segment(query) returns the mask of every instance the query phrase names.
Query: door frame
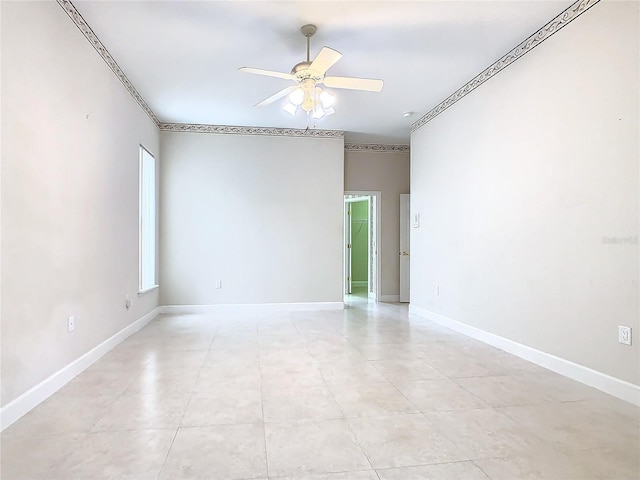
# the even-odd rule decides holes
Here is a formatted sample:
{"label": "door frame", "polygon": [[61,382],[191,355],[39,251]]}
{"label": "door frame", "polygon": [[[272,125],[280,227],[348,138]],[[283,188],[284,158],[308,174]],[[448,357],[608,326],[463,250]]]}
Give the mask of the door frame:
{"label": "door frame", "polygon": [[[371,292],[371,287],[369,287],[369,297],[377,302],[380,298],[381,268],[381,191],[348,190],[344,192],[343,196],[345,208],[348,201],[344,196],[350,195],[354,195],[366,197],[372,197],[375,205],[375,216],[369,220],[374,222],[375,249],[373,252],[369,247],[369,265],[373,261],[375,268],[375,275],[373,275],[373,295]],[[346,241],[343,247],[343,263],[346,272],[347,253],[346,252]],[[346,275],[343,275],[343,292],[347,292]],[[345,212],[345,225],[343,225],[345,240],[346,238],[346,221],[347,216]],[[369,246],[372,244],[369,240]]]}
{"label": "door frame", "polygon": [[410,259],[411,249],[410,239],[411,235],[411,194],[400,194],[400,223],[399,266],[400,276],[399,303],[410,303],[410,267],[411,263]]}
{"label": "door frame", "polygon": [[344,197],[344,224],[343,229],[344,233],[343,238],[343,294],[348,295],[352,293],[352,283],[351,279],[352,273],[352,249],[351,242],[352,244],[351,221],[351,205],[352,201],[349,201]]}

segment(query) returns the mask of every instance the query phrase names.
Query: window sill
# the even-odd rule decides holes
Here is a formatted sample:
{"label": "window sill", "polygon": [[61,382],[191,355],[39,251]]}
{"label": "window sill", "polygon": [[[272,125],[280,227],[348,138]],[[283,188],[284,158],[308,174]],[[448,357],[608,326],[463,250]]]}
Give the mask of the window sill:
{"label": "window sill", "polygon": [[141,296],[146,294],[159,288],[159,285],[154,285],[145,289],[141,290],[138,291],[138,296]]}

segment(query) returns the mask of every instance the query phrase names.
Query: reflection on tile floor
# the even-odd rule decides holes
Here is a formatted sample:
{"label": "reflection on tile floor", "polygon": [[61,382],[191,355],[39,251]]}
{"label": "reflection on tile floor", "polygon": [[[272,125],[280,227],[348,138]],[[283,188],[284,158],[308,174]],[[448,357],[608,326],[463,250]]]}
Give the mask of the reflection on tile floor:
{"label": "reflection on tile floor", "polygon": [[640,475],[640,409],[417,317],[408,317],[406,305],[373,303],[353,294],[345,311],[161,316],[113,350],[68,385],[1,434],[1,479],[157,479],[166,480],[193,479],[221,480],[270,479],[416,480],[421,479],[638,479]]}

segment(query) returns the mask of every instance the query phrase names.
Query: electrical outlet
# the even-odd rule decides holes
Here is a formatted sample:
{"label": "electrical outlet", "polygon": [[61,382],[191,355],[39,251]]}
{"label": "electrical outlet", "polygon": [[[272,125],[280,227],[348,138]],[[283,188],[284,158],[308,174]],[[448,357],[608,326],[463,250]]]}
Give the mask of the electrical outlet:
{"label": "electrical outlet", "polygon": [[223,281],[220,280],[216,281],[216,283],[215,288],[217,289],[221,289],[222,287],[222,282]]}
{"label": "electrical outlet", "polygon": [[619,329],[618,334],[619,332],[618,339],[619,343],[631,346],[631,327],[623,326],[619,326],[618,329]]}
{"label": "electrical outlet", "polygon": [[73,316],[69,316],[68,319],[68,332],[70,333],[74,331],[75,327],[75,317]]}

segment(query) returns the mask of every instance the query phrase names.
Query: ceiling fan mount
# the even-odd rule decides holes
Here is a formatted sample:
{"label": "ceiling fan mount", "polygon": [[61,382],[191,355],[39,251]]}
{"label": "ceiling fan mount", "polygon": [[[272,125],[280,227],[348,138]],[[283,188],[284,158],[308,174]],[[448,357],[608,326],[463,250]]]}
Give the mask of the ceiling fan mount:
{"label": "ceiling fan mount", "polygon": [[317,26],[312,24],[306,24],[308,25],[303,25],[300,29],[304,36],[308,38],[314,35],[317,31]]}
{"label": "ceiling fan mount", "polygon": [[322,84],[327,87],[334,88],[379,92],[383,86],[383,80],[359,78],[326,76],[327,70],[337,62],[343,55],[339,52],[325,46],[311,62],[310,57],[310,39],[317,31],[317,27],[312,24],[303,25],[300,30],[306,38],[306,60],[298,63],[291,69],[291,73],[287,73],[248,67],[242,67],[238,70],[248,73],[275,77],[294,81],[295,85],[287,87],[255,105],[257,107],[265,106],[291,94],[290,100],[294,103],[293,107],[286,110],[295,115],[296,107],[300,106],[309,113],[313,110],[315,115],[317,110],[322,111],[320,116],[333,113],[333,109],[329,107],[323,111],[320,100],[321,93],[326,93],[317,85]]}

